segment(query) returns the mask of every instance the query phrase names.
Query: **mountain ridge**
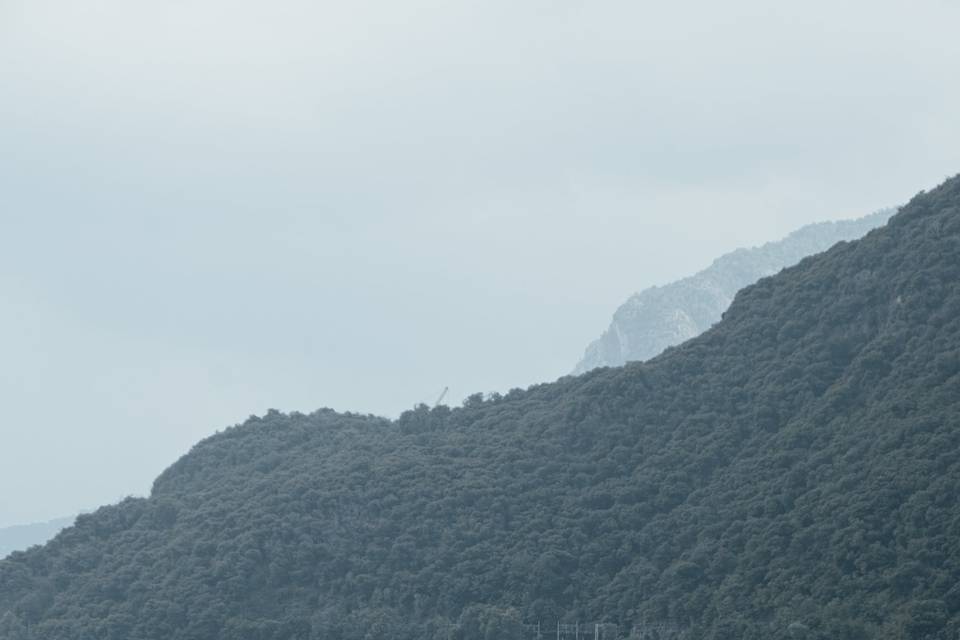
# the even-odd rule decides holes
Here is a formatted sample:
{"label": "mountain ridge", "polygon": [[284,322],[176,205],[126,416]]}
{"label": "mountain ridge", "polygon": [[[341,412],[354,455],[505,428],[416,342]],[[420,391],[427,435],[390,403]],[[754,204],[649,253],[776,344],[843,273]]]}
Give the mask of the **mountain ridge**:
{"label": "mountain ridge", "polygon": [[619,366],[629,361],[642,361],[658,355],[665,349],[698,335],[717,322],[740,289],[796,263],[803,258],[825,250],[837,242],[856,239],[887,221],[894,214],[894,209],[883,209],[862,218],[815,223],[802,227],[780,240],[749,248],[740,248],[717,258],[706,268],[691,276],[660,286],[653,286],[632,295],[616,310],[609,326],[600,337],[589,345],[573,371],[575,375],[600,366]]}
{"label": "mountain ridge", "polygon": [[653,359],[483,398],[472,395],[461,408],[421,406],[395,421],[323,409],[309,414],[269,412],[202,441],[156,479],[150,498],[127,500],[83,517],[47,545],[0,560],[0,637],[21,640],[155,638],[163,640],[373,638],[532,638],[521,622],[594,620],[680,630],[670,637],[719,640],[772,638],[948,640],[960,632],[960,522],[954,502],[960,490],[960,177],[913,198],[888,224],[855,242],[841,243],[738,292],[720,324]]}
{"label": "mountain ridge", "polygon": [[75,517],[66,517],[43,522],[14,525],[0,528],[0,558],[5,557],[14,551],[23,550],[33,546],[43,544],[55,536],[59,531],[68,526],[74,521]]}

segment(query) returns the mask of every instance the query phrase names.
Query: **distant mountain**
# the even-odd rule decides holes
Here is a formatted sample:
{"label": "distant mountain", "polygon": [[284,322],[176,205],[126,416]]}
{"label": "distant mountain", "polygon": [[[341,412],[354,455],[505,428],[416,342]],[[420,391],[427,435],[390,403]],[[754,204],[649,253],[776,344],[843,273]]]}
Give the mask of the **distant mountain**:
{"label": "distant mountain", "polygon": [[648,362],[598,370],[498,396],[471,395],[461,408],[421,406],[394,420],[322,409],[309,414],[270,412],[203,440],[156,479],[149,498],[132,498],[84,516],[46,545],[0,559],[0,639],[7,640],[515,640],[598,638],[608,640],[957,640],[960,625],[960,176],[912,199],[885,225],[855,242],[841,243],[740,291],[719,324]]}
{"label": "distant mountain", "polygon": [[811,224],[791,234],[783,240],[748,249],[740,249],[719,258],[706,269],[690,277],[659,287],[652,287],[630,297],[615,313],[608,329],[588,346],[583,357],[574,370],[575,375],[603,366],[620,366],[629,361],[645,361],[676,345],[700,334],[719,321],[739,290],[763,277],[772,275],[806,257],[826,250],[838,242],[860,238],[869,231],[886,223],[896,210],[886,209],[859,219]]}
{"label": "distant mountain", "polygon": [[75,517],[68,517],[45,522],[11,526],[0,529],[0,559],[15,551],[24,550],[35,545],[40,545],[47,542],[63,529],[74,523]]}

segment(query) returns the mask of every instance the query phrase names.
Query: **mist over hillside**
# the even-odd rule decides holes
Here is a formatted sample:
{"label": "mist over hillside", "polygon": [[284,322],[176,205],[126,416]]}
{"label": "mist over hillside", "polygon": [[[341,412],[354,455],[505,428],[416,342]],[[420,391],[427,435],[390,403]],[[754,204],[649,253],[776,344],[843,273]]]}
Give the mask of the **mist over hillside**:
{"label": "mist over hillside", "polygon": [[24,550],[35,545],[43,544],[52,538],[60,531],[73,523],[75,518],[70,517],[52,520],[47,522],[26,524],[0,528],[0,559],[15,551]]}
{"label": "mist over hillside", "polygon": [[475,391],[505,391],[566,375],[630,293],[694,274],[733,248],[759,245],[811,222],[897,204],[960,166],[960,83],[949,81],[958,75],[960,1],[771,3],[767,2],[487,1],[372,0],[367,2],[204,0],[195,2],[8,0],[0,3],[0,194],[0,391],[5,419],[0,427],[0,487],[0,527],[47,520],[130,495],[144,496],[164,467],[214,430],[270,408],[308,412],[323,406],[395,418],[421,401],[433,403],[446,386],[451,405]]}
{"label": "mist over hillside", "polygon": [[617,309],[607,330],[588,347],[573,373],[579,374],[601,366],[619,366],[630,361],[644,361],[657,355],[667,348],[699,335],[719,320],[740,289],[796,263],[803,258],[825,250],[837,242],[857,239],[872,229],[885,224],[893,213],[894,209],[885,209],[859,219],[817,223],[805,226],[781,240],[750,249],[740,249],[717,259],[707,268],[692,276],[660,287],[652,287],[632,296]]}
{"label": "mist over hillside", "polygon": [[533,638],[525,623],[610,622],[611,637],[648,637],[652,628],[690,639],[954,639],[960,630],[960,386],[960,176],[912,199],[884,226],[739,291],[722,321],[700,336],[653,359],[491,396],[471,395],[462,408],[420,406],[395,421],[323,409],[309,414],[269,412],[202,441],[156,479],[149,499],[130,499],[85,516],[46,545],[0,560],[0,638],[18,640],[154,639],[173,640],[434,639]]}

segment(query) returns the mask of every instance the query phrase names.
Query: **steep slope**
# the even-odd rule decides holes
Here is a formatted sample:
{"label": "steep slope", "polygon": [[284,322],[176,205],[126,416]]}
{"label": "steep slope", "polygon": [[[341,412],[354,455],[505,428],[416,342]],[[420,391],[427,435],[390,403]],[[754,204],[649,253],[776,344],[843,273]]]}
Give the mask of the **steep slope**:
{"label": "steep slope", "polygon": [[57,519],[47,522],[26,524],[0,528],[0,559],[17,550],[23,550],[35,545],[43,544],[51,539],[60,531],[73,523],[74,517]]}
{"label": "steep slope", "polygon": [[633,295],[617,309],[607,330],[588,347],[573,373],[578,374],[603,366],[620,366],[627,362],[648,360],[670,347],[701,334],[719,320],[739,290],[798,262],[805,257],[824,251],[838,242],[858,239],[869,231],[886,223],[895,210],[888,209],[857,219],[807,225],[779,241],[748,249],[740,249],[717,259],[706,269],[690,277],[659,287],[653,287]]}
{"label": "steep slope", "polygon": [[649,362],[598,371],[486,399],[471,397],[460,410],[419,408],[394,421],[322,410],[308,415],[271,412],[203,441],[156,480],[150,499],[132,499],[85,516],[47,545],[0,561],[0,638],[37,640],[110,639],[533,638],[520,621],[602,621],[619,623],[620,636],[637,624],[637,637],[662,624],[691,638],[954,638],[960,630],[960,288],[960,177],[913,199],[889,223],[855,243],[843,243],[742,291],[718,326]]}

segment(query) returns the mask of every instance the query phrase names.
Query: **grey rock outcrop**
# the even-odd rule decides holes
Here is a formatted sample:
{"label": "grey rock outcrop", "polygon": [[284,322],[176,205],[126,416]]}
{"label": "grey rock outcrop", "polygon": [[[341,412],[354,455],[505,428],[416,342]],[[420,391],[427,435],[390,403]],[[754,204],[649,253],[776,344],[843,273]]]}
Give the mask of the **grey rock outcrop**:
{"label": "grey rock outcrop", "polygon": [[663,286],[650,288],[633,295],[617,309],[607,330],[596,340],[589,345],[573,373],[580,374],[601,366],[620,366],[629,361],[648,360],[666,349],[698,335],[720,320],[737,292],[744,287],[793,265],[806,257],[826,250],[838,242],[858,239],[874,228],[884,225],[896,210],[886,209],[858,219],[813,224],[803,227],[782,240],[747,249],[740,249],[716,259],[709,267],[692,276]]}

